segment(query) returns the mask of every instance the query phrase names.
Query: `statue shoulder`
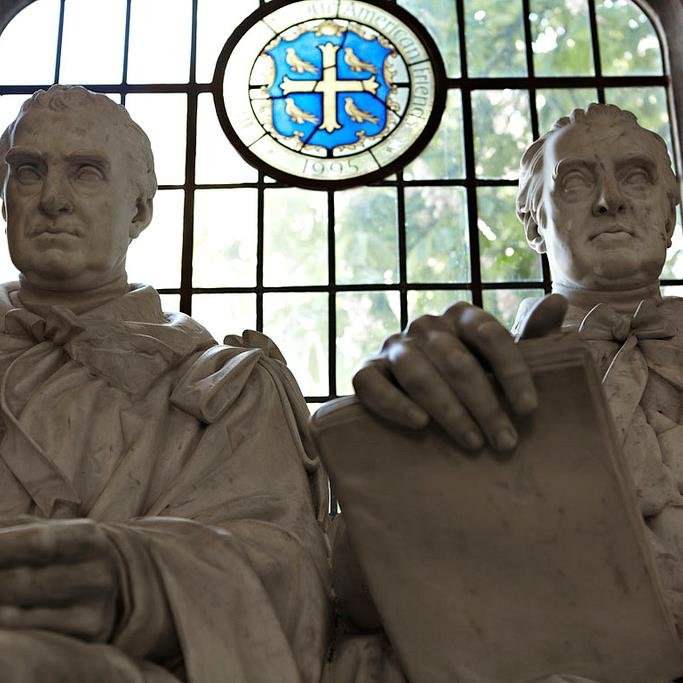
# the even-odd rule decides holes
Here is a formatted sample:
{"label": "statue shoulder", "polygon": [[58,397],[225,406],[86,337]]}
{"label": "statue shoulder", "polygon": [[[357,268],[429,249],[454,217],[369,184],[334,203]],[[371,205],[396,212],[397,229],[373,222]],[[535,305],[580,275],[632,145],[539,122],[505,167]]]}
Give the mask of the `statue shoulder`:
{"label": "statue shoulder", "polygon": [[171,395],[172,402],[178,407],[208,424],[215,422],[237,401],[249,381],[254,382],[283,384],[290,381],[290,375],[283,357],[276,344],[267,336],[255,331],[247,330],[241,335],[228,335],[224,344],[215,344],[196,354],[186,366]]}
{"label": "statue shoulder", "polygon": [[229,346],[236,346],[246,348],[257,348],[262,350],[267,357],[280,362],[285,365],[287,364],[284,356],[278,346],[269,336],[257,331],[248,329],[243,331],[242,335],[228,335],[224,338],[223,343]]}
{"label": "statue shoulder", "polygon": [[683,331],[683,297],[671,296],[663,298],[660,310],[669,323],[676,329],[676,335],[679,339]]}
{"label": "statue shoulder", "polygon": [[520,301],[514,323],[511,329],[511,333],[517,336],[524,327],[531,314],[543,298],[543,296],[539,296],[537,297],[532,297],[526,298]]}

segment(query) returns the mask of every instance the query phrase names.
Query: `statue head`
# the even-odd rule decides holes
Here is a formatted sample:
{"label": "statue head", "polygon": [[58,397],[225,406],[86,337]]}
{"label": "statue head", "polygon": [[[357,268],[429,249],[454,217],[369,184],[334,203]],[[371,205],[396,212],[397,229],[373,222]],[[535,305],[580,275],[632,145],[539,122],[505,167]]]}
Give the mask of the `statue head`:
{"label": "statue head", "polygon": [[125,276],[125,258],[129,244],[151,222],[153,198],[157,187],[151,148],[148,137],[122,107],[103,95],[93,93],[79,86],[54,85],[46,91],[39,90],[23,104],[17,117],[0,137],[0,180],[2,184],[2,213],[7,222],[8,245],[12,261],[29,283],[52,290],[88,290]]}
{"label": "statue head", "polygon": [[659,135],[640,126],[634,115],[613,105],[591,104],[585,109],[576,109],[569,115],[558,120],[548,132],[529,146],[523,155],[517,201],[517,214],[524,224],[528,242],[538,253],[547,253],[553,279],[556,283],[575,288],[597,290],[627,290],[649,285],[657,281],[663,267],[675,224],[675,209],[681,198],[665,143]]}

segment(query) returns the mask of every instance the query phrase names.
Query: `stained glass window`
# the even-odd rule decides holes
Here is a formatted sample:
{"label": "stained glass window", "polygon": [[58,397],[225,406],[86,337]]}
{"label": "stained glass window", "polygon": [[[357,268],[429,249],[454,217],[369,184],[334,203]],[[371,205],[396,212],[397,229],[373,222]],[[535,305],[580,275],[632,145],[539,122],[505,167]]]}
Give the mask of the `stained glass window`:
{"label": "stained glass window", "polygon": [[[148,281],[161,290],[164,305],[193,314],[219,339],[248,327],[269,333],[282,349],[312,405],[350,390],[350,378],[359,359],[375,350],[383,337],[423,312],[437,312],[459,298],[483,305],[510,325],[520,299],[549,291],[548,266],[527,247],[513,208],[520,151],[559,116],[591,101],[611,102],[635,111],[644,125],[659,131],[673,151],[675,143],[669,117],[671,106],[661,44],[652,22],[634,0],[397,0],[430,31],[444,60],[447,77],[447,104],[436,135],[418,158],[386,179],[356,189],[320,192],[289,187],[246,164],[229,144],[218,122],[211,85],[217,60],[227,37],[263,0],[34,0],[9,23],[0,36],[0,126],[13,119],[21,101],[38,87],[76,81],[122,102],[149,133],[155,153],[160,184],[153,223],[131,247],[128,263],[130,281]],[[683,241],[679,226],[665,272],[667,292],[683,288]],[[0,278],[15,277],[5,249],[0,250]]]}

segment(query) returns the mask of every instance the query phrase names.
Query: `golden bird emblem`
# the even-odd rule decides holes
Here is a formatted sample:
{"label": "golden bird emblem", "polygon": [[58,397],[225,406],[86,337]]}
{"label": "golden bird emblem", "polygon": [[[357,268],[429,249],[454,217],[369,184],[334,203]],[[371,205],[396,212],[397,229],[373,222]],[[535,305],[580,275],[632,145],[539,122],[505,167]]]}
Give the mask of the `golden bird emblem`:
{"label": "golden bird emblem", "polygon": [[375,124],[379,122],[378,118],[370,113],[359,108],[355,103],[352,97],[346,97],[345,100],[344,110],[354,122],[358,123],[369,122]]}
{"label": "golden bird emblem", "polygon": [[377,67],[370,63],[362,61],[354,52],[351,47],[346,47],[344,50],[344,62],[350,67],[352,71],[357,72],[366,71],[376,75],[377,72]]}
{"label": "golden bird emblem", "polygon": [[300,58],[293,47],[286,48],[285,62],[297,73],[301,73],[308,72],[317,75],[319,70],[316,66]]}
{"label": "golden bird emblem", "polygon": [[291,120],[298,124],[302,124],[306,122],[317,124],[319,120],[314,114],[305,111],[298,107],[292,98],[285,98],[285,113],[289,116]]}

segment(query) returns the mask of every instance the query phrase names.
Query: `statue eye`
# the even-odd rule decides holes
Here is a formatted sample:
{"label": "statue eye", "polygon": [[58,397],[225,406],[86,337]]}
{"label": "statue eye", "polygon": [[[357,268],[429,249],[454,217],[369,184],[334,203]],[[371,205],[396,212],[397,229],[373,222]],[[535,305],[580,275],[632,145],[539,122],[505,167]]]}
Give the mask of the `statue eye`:
{"label": "statue eye", "polygon": [[82,164],[77,169],[75,175],[75,179],[88,183],[95,183],[104,179],[103,172],[97,166],[90,164]]}
{"label": "statue eye", "polygon": [[593,182],[584,172],[577,170],[570,171],[563,177],[561,185],[563,192],[574,193],[583,192],[591,190],[593,186]]}
{"label": "statue eye", "polygon": [[41,174],[39,169],[33,164],[27,163],[23,163],[16,167],[14,174],[18,181],[23,184],[28,183],[39,182],[41,179]]}
{"label": "statue eye", "polygon": [[625,175],[624,182],[630,185],[635,186],[649,185],[651,182],[650,176],[646,169],[639,167],[629,170]]}

